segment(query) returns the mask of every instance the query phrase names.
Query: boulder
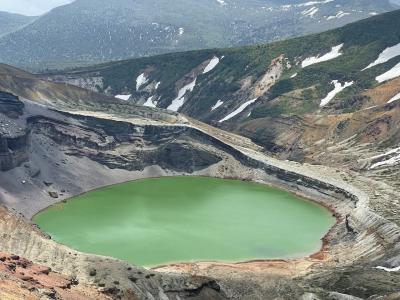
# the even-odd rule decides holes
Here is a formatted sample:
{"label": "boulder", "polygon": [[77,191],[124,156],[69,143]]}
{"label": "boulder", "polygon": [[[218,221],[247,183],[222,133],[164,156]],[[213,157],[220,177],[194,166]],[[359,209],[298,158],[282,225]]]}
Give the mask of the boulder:
{"label": "boulder", "polygon": [[55,199],[58,198],[59,198],[59,197],[58,193],[53,191],[49,191],[48,193],[50,197],[55,198]]}

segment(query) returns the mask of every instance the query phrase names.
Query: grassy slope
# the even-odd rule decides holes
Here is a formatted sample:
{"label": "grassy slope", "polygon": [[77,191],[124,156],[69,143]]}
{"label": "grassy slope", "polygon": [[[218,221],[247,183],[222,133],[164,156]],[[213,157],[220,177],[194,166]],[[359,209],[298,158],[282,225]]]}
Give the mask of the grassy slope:
{"label": "grassy slope", "polygon": [[[360,71],[377,57],[382,50],[400,42],[400,11],[395,11],[351,24],[344,27],[326,32],[269,44],[226,49],[204,50],[170,54],[138,59],[115,62],[77,70],[70,72],[77,74],[84,74],[92,72],[99,72],[105,79],[105,87],[110,86],[115,94],[122,92],[128,92],[135,93],[135,79],[142,71],[150,66],[154,69],[149,77],[153,81],[161,81],[159,92],[163,99],[172,100],[176,95],[175,82],[200,64],[214,55],[225,56],[216,69],[207,74],[199,76],[196,87],[182,110],[195,117],[208,120],[213,119],[209,112],[209,108],[219,99],[225,99],[228,109],[237,106],[232,95],[240,89],[240,81],[251,75],[254,81],[262,76],[268,68],[271,60],[282,54],[289,60],[293,67],[285,72],[282,78],[256,106],[252,118],[284,113],[301,113],[318,108],[318,101],[332,89],[330,82],[334,79],[344,81],[355,80],[355,85],[344,92],[339,97],[344,97],[377,85],[375,77],[393,66],[400,61],[400,57],[395,58],[385,64],[380,65],[363,72]],[[310,56],[315,55],[329,51],[331,47],[343,43],[343,55],[336,59],[302,69],[294,63]],[[293,91],[306,89],[301,94],[301,98],[306,101],[301,110],[292,109],[286,101],[279,101],[279,107],[270,107],[270,101],[282,95],[289,94]],[[290,78],[293,73],[298,73],[298,77]]]}

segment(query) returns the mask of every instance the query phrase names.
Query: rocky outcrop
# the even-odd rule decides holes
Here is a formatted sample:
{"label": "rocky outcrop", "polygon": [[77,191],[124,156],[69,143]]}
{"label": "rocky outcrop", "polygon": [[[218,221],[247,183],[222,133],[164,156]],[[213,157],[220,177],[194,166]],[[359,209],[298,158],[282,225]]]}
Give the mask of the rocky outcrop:
{"label": "rocky outcrop", "polygon": [[110,298],[90,286],[78,285],[77,281],[72,277],[63,276],[51,270],[51,268],[32,263],[32,262],[17,255],[0,252],[0,299],[82,299],[86,297],[105,300]]}
{"label": "rocky outcrop", "polygon": [[73,74],[65,76],[66,75],[55,75],[54,77],[48,76],[43,76],[43,79],[52,81],[58,83],[65,83],[76,86],[96,92],[100,92],[104,90],[104,88],[103,77],[98,74],[94,73],[87,76],[79,76],[79,74],[73,75]]}
{"label": "rocky outcrop", "polygon": [[284,55],[280,55],[280,56],[274,59],[271,63],[268,69],[264,75],[254,84],[251,98],[257,98],[262,96],[279,80],[283,73],[285,69],[285,59]]}
{"label": "rocky outcrop", "polygon": [[4,114],[9,117],[13,118],[17,118],[22,115],[23,111],[24,104],[20,101],[19,101],[18,97],[17,97],[12,94],[0,91],[0,113]]}
{"label": "rocky outcrop", "polygon": [[24,162],[28,160],[29,140],[29,134],[18,136],[4,136],[0,134],[0,171],[6,171],[14,168],[20,165]]}
{"label": "rocky outcrop", "polygon": [[[192,135],[193,129],[184,127],[175,126],[134,125],[127,122],[119,122],[89,117],[74,117],[80,120],[81,125],[67,124],[58,120],[36,116],[28,119],[29,128],[34,134],[48,137],[58,145],[68,147],[67,156],[86,157],[112,169],[121,169],[131,171],[142,171],[148,166],[157,165],[166,170],[191,173],[217,163],[221,160],[218,156],[201,149],[187,139]],[[118,150],[124,146],[124,154]]]}
{"label": "rocky outcrop", "polygon": [[10,170],[28,159],[29,139],[29,131],[21,125],[18,119],[23,113],[24,104],[15,96],[11,94],[3,92],[0,92],[0,171]]}

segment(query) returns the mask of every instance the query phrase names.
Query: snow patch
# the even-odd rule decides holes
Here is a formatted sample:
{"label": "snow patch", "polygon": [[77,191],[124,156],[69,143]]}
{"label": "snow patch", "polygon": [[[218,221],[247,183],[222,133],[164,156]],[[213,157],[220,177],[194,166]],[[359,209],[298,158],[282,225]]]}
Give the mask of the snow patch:
{"label": "snow patch", "polygon": [[334,90],[333,90],[330,92],[328,94],[325,98],[321,100],[320,107],[322,107],[326,105],[332,100],[336,97],[335,96],[341,92],[346,88],[354,84],[354,82],[345,82],[343,86],[338,80],[334,80],[333,79],[332,84],[334,84]]}
{"label": "snow patch", "polygon": [[377,105],[373,105],[375,106],[371,106],[360,110],[360,111],[364,111],[373,109],[379,106]]}
{"label": "snow patch", "polygon": [[303,3],[302,3],[295,5],[299,7],[310,6],[322,4],[326,4],[334,1],[336,0],[325,0],[321,1],[311,1]]}
{"label": "snow patch", "polygon": [[282,10],[286,10],[285,11],[295,7],[305,7],[318,5],[325,4],[335,1],[336,0],[324,0],[320,1],[311,1],[303,3],[295,4],[290,4],[282,5],[280,6]]}
{"label": "snow patch", "polygon": [[155,108],[157,104],[157,102],[155,101],[153,101],[154,96],[150,96],[152,97],[149,97],[145,103],[142,105],[148,107],[153,107]]}
{"label": "snow patch", "polygon": [[372,160],[387,156],[393,154],[394,154],[400,151],[400,146],[399,148],[393,149],[383,154],[378,155],[371,158],[370,159]]}
{"label": "snow patch", "polygon": [[294,78],[297,77],[298,73],[296,73],[292,75],[291,74],[290,78]]}
{"label": "snow patch", "polygon": [[400,148],[396,148],[385,153],[371,158],[371,160],[377,159],[380,158],[384,158],[386,157],[387,158],[383,160],[374,164],[370,167],[370,169],[374,169],[378,167],[385,166],[392,166],[398,163],[400,163]]}
{"label": "snow patch", "polygon": [[327,61],[334,59],[342,55],[343,53],[340,52],[344,44],[342,44],[332,47],[331,51],[321,56],[311,57],[305,59],[302,63],[302,68],[304,68],[311,65]]}
{"label": "snow patch", "polygon": [[184,28],[180,27],[182,28],[179,28],[179,34],[181,37],[184,33]]}
{"label": "snow patch", "polygon": [[320,9],[314,6],[301,12],[301,14],[305,16],[314,17],[314,16],[319,10]]}
{"label": "snow patch", "polygon": [[136,91],[140,91],[139,90],[142,86],[148,82],[148,79],[147,79],[145,74],[143,73],[139,75],[136,80]]}
{"label": "snow patch", "polygon": [[126,101],[130,99],[131,95],[131,94],[127,95],[117,95],[114,97],[125,101]]}
{"label": "snow patch", "polygon": [[363,71],[370,68],[380,64],[388,62],[390,60],[395,57],[400,55],[400,43],[396,45],[391,47],[386,48],[383,52],[381,52],[378,58],[372,63],[365,68],[364,67]]}
{"label": "snow patch", "polygon": [[400,93],[396,95],[390,99],[387,103],[391,103],[395,101],[400,100]]}
{"label": "snow patch", "polygon": [[399,63],[391,69],[385,73],[376,77],[376,80],[380,83],[385,82],[385,81],[393,79],[400,76],[400,63]]}
{"label": "snow patch", "polygon": [[177,98],[176,98],[172,101],[171,105],[168,106],[167,110],[177,111],[183,106],[185,98],[186,93],[188,92],[192,92],[195,86],[197,78],[195,78],[192,82],[186,85],[179,90]]}
{"label": "snow patch", "polygon": [[224,0],[215,0],[222,6],[228,5],[227,4]]}
{"label": "snow patch", "polygon": [[216,109],[221,106],[224,102],[220,100],[219,99],[213,107],[212,105],[211,111],[215,110]]}
{"label": "snow patch", "polygon": [[162,82],[157,82],[155,86],[156,91],[159,87],[161,83]]}
{"label": "snow patch", "polygon": [[338,11],[336,15],[334,16],[328,16],[327,19],[328,21],[334,19],[339,19],[347,15],[350,15],[350,13],[347,13],[343,11]]}
{"label": "snow patch", "polygon": [[253,99],[244,103],[237,109],[219,121],[221,123],[226,121],[234,117],[240,113],[250,105],[252,104],[258,100],[258,98],[254,98],[256,99]]}
{"label": "snow patch", "polygon": [[392,272],[396,272],[400,271],[400,266],[393,268],[389,268],[381,266],[377,266],[379,267],[376,267],[376,269],[385,270],[383,271]]}
{"label": "snow patch", "polygon": [[203,72],[203,74],[205,74],[211,71],[219,64],[220,60],[218,57],[214,56],[209,63],[205,68]]}

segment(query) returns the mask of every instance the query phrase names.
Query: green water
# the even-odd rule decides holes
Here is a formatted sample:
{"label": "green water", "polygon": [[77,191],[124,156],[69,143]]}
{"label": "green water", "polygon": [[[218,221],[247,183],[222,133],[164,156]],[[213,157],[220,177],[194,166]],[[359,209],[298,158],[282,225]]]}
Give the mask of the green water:
{"label": "green water", "polygon": [[318,251],[321,245],[321,240],[335,221],[328,210],[314,203],[303,200],[287,192],[257,184],[245,182],[197,177],[169,177],[165,178],[141,180],[100,189],[72,199],[66,203],[55,205],[37,215],[33,220],[55,240],[80,251],[115,257],[143,266],[153,266],[173,262],[208,261],[213,260],[234,262],[255,259],[282,258],[305,255]]}

